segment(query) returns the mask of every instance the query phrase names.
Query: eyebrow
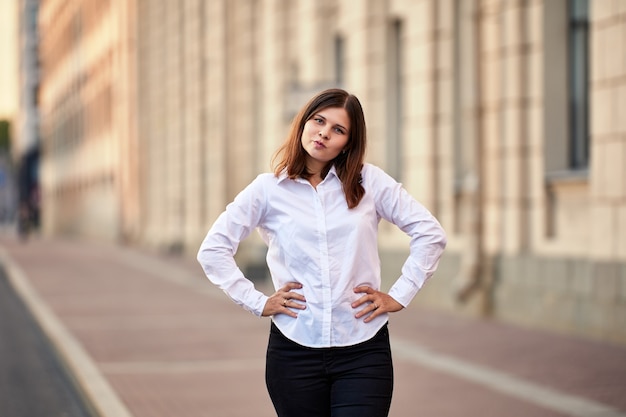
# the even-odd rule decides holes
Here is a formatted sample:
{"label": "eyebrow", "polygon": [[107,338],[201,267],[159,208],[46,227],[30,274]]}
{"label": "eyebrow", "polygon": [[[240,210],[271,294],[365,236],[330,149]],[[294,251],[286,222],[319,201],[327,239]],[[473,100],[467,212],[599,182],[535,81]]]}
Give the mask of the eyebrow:
{"label": "eyebrow", "polygon": [[[326,122],[327,120],[327,118],[322,115],[323,114],[317,113],[313,116],[316,117],[318,117],[324,119]],[[335,124],[336,127],[339,127],[347,131],[349,130],[341,124]]]}

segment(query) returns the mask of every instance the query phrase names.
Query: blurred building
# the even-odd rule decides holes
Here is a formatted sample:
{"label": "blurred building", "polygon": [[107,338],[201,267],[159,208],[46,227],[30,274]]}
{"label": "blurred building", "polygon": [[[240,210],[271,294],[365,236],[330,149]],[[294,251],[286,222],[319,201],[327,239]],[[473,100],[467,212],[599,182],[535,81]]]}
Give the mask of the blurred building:
{"label": "blurred building", "polygon": [[38,97],[40,76],[39,59],[39,43],[38,18],[39,0],[20,0],[15,2],[17,6],[17,20],[18,24],[17,33],[18,57],[17,68],[19,73],[16,86],[19,90],[19,94],[17,120],[15,133],[16,139],[12,146],[12,151],[16,159],[21,159],[37,151],[40,143],[39,132]]}
{"label": "blurred building", "polygon": [[18,91],[16,80],[18,72],[17,55],[17,18],[18,14],[16,1],[4,1],[0,3],[0,52],[3,57],[3,65],[0,66],[0,88],[2,92],[0,95],[0,120],[11,120],[17,115]]}
{"label": "blurred building", "polygon": [[39,133],[37,101],[39,83],[38,60],[38,48],[37,0],[16,0],[0,2],[0,51],[4,62],[0,69],[0,144],[0,223],[13,225],[17,219],[36,227],[39,213],[38,196],[38,179]]}
{"label": "blurred building", "polygon": [[38,229],[40,221],[40,199],[39,176],[40,148],[40,129],[39,106],[38,102],[40,81],[38,17],[39,5],[39,0],[17,0],[19,27],[18,31],[19,67],[19,109],[15,131],[15,139],[12,145],[12,154],[17,166],[16,179],[18,202],[18,209],[17,218],[18,232],[24,234],[33,229]]}
{"label": "blurred building", "polygon": [[14,179],[14,169],[10,152],[10,144],[18,112],[18,88],[17,83],[18,75],[17,32],[18,34],[17,21],[18,12],[16,2],[3,0],[0,4],[0,56],[2,56],[2,65],[0,65],[0,188],[0,226],[5,227],[11,223],[16,213],[17,201],[17,195]]}
{"label": "blurred building", "polygon": [[[449,234],[449,246],[439,271],[415,302],[472,314],[486,314],[514,322],[626,343],[626,117],[626,2],[619,0],[209,0],[128,0],[42,0],[40,13],[42,81],[40,96],[44,155],[42,173],[45,233],[78,234],[194,254],[209,226],[230,200],[260,172],[268,171],[271,155],[283,139],[293,115],[315,91],[328,86],[343,86],[360,97],[368,120],[369,161],[387,169],[439,218]],[[395,279],[406,256],[407,239],[389,225],[381,224],[381,250],[387,286]],[[242,265],[252,271],[263,262],[263,247],[253,238],[240,251]]]}
{"label": "blurred building", "polygon": [[40,54],[43,68],[40,101],[43,136],[41,174],[43,207],[42,220],[44,232],[51,234],[71,234],[115,240],[122,239],[140,225],[137,210],[138,191],[137,166],[138,150],[136,146],[136,103],[133,92],[137,82],[134,72],[135,53],[133,3],[129,1],[77,0],[67,1],[41,0],[39,19],[41,33]]}

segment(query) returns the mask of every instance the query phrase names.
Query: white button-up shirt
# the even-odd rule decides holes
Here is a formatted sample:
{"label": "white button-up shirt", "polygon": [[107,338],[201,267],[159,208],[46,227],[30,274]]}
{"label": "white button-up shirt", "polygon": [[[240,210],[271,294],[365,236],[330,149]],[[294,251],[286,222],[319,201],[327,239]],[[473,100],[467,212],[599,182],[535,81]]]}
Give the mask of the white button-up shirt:
{"label": "white button-up shirt", "polygon": [[257,316],[261,315],[268,297],[256,289],[237,266],[234,259],[239,243],[257,228],[268,247],[267,263],[274,286],[277,290],[289,282],[300,282],[303,288],[294,291],[304,294],[306,309],[297,311],[297,319],[281,313],[271,318],[285,336],[303,346],[314,347],[349,346],[371,339],[389,318],[383,314],[367,324],[354,314],[365,306],[353,309],[350,304],[365,294],[354,294],[354,287],[366,285],[380,291],[381,276],[377,242],[379,222],[381,218],[393,223],[410,236],[410,255],[402,267],[401,274],[387,294],[406,307],[428,278],[434,273],[446,244],[445,234],[438,221],[397,182],[378,167],[365,163],[362,172],[362,184],[366,192],[358,207],[348,209],[341,183],[333,167],[316,189],[305,179],[290,180],[284,172],[278,177],[271,173],[261,174],[229,204],[210,229],[198,251],[198,259],[209,279],[226,293],[232,300]]}

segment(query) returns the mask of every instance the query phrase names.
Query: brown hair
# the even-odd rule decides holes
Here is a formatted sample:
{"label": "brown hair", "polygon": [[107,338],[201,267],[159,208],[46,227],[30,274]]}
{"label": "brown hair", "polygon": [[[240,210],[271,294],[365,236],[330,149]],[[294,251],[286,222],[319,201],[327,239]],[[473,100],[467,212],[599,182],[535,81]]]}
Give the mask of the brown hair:
{"label": "brown hair", "polygon": [[366,147],[366,126],[362,107],[357,97],[341,89],[334,88],[322,91],[309,100],[293,120],[287,139],[274,155],[272,161],[276,177],[285,169],[290,180],[299,177],[308,179],[312,174],[306,169],[306,152],[301,143],[301,137],[303,133],[305,123],[318,112],[327,108],[344,108],[350,120],[349,138],[345,150],[327,164],[322,173],[322,179],[326,176],[333,164],[342,183],[345,196],[349,208],[354,208],[359,204],[365,192],[361,182],[361,175]]}

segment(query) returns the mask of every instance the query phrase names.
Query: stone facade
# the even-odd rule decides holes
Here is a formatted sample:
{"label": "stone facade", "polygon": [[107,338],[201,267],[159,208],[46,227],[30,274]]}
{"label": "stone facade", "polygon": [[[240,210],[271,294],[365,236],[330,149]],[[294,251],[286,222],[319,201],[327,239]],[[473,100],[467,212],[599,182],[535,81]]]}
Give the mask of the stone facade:
{"label": "stone facade", "polygon": [[40,52],[42,75],[40,94],[42,148],[43,156],[40,169],[43,211],[43,233],[79,235],[110,240],[123,239],[138,223],[138,188],[136,134],[134,57],[135,49],[130,50],[134,23],[132,1],[41,1],[39,20],[41,37]]}
{"label": "stone facade", "polygon": [[[50,233],[80,233],[193,255],[209,226],[226,205],[256,174],[269,170],[272,153],[281,142],[297,109],[316,91],[327,86],[343,86],[360,97],[368,120],[369,161],[387,169],[438,217],[449,234],[449,246],[439,271],[415,302],[470,314],[486,314],[515,322],[626,342],[626,126],[622,114],[626,109],[626,1],[534,0],[211,0],[132,0],[43,0],[41,21],[44,73],[41,95],[45,153],[43,170],[45,230]],[[389,224],[381,224],[381,249],[386,286],[394,280],[406,255],[407,239]],[[239,250],[242,266],[258,272],[265,250],[254,237]]]}

